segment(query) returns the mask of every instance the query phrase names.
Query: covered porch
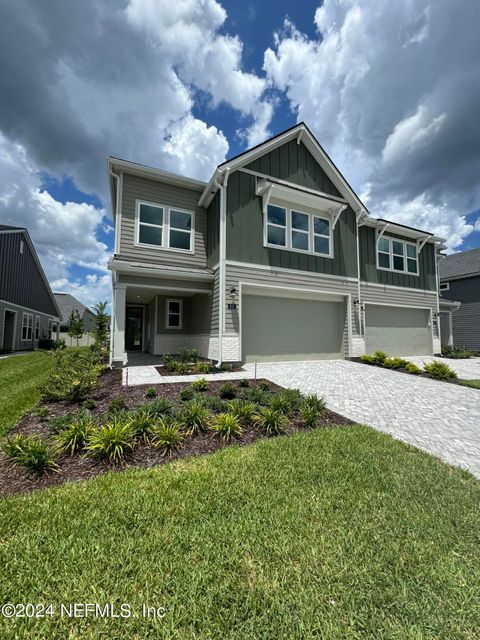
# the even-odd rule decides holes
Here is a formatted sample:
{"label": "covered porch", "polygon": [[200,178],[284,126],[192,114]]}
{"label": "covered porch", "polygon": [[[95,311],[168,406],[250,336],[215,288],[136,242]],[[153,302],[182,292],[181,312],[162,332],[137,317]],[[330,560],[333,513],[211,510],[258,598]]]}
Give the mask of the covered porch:
{"label": "covered porch", "polygon": [[155,356],[159,365],[164,354],[175,354],[185,348],[196,348],[203,357],[214,358],[212,339],[213,325],[212,296],[213,273],[207,270],[193,269],[166,269],[144,267],[129,271],[118,269],[113,270],[113,291],[111,345],[111,359],[113,366],[120,367],[134,362],[139,363],[142,358],[151,362],[147,355]]}

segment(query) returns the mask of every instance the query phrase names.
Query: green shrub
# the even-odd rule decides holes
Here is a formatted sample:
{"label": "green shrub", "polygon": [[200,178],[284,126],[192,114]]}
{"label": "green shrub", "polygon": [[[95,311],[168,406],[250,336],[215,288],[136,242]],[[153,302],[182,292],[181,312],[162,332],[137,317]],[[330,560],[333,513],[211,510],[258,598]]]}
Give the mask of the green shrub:
{"label": "green shrub", "polygon": [[127,454],[134,449],[135,439],[129,422],[124,421],[114,417],[111,421],[99,427],[92,432],[85,447],[87,451],[116,463],[124,461]]}
{"label": "green shrub", "polygon": [[289,423],[288,417],[279,411],[275,411],[269,407],[264,407],[255,417],[255,422],[267,435],[271,436],[284,433]]}
{"label": "green shrub", "polygon": [[239,437],[242,433],[242,428],[238,416],[232,413],[219,413],[214,419],[211,425],[212,430],[226,441],[227,441],[235,437]]}
{"label": "green shrub", "polygon": [[184,428],[188,435],[192,435],[205,430],[208,428],[211,417],[209,410],[202,404],[198,402],[191,402],[186,404],[178,414],[178,420]]}
{"label": "green shrub", "polygon": [[326,414],[326,403],[324,398],[320,398],[315,394],[309,394],[304,397],[303,405],[309,406],[316,410],[319,415]]}
{"label": "green shrub", "polygon": [[386,368],[393,369],[407,368],[406,367],[408,361],[400,357],[389,357],[384,360],[383,366]]}
{"label": "green shrub", "polygon": [[179,375],[185,375],[189,373],[190,371],[190,365],[186,362],[180,361],[182,362],[177,362],[175,369],[176,373]]}
{"label": "green shrub", "polygon": [[185,438],[181,429],[181,425],[177,422],[166,419],[159,419],[157,423],[151,428],[151,443],[162,451],[164,455],[170,455],[181,447]]}
{"label": "green shrub", "polygon": [[153,387],[149,387],[145,392],[145,398],[151,399],[155,398],[157,394],[155,388]]}
{"label": "green shrub", "polygon": [[187,402],[192,400],[194,396],[194,391],[191,387],[187,387],[187,388],[182,389],[179,395],[181,401]]}
{"label": "green shrub", "polygon": [[37,436],[30,436],[19,434],[5,440],[2,446],[2,450],[10,461],[26,469],[26,470],[40,474],[47,471],[55,471],[59,468],[56,462],[57,452],[48,441]]}
{"label": "green shrub", "polygon": [[377,360],[376,360],[375,356],[366,354],[368,355],[363,355],[360,357],[360,361],[363,363],[372,365],[377,364]]}
{"label": "green shrub", "polygon": [[416,365],[417,364],[408,361],[405,367],[406,369],[409,373],[417,375],[422,373],[422,369]]}
{"label": "green shrub", "polygon": [[197,374],[208,374],[210,371],[210,364],[206,361],[200,361],[195,364],[194,369],[194,373]]}
{"label": "green shrub", "polygon": [[300,406],[299,411],[304,423],[306,427],[311,428],[315,428],[318,424],[321,414],[316,407],[305,403]]}
{"label": "green shrub", "polygon": [[226,411],[226,405],[227,403],[223,400],[216,396],[211,396],[205,395],[207,396],[201,396],[195,400],[200,403],[204,406],[212,411],[217,413],[221,412]]}
{"label": "green shrub", "polygon": [[57,433],[62,430],[66,428],[75,418],[75,414],[69,411],[68,413],[50,418],[47,422],[47,426],[53,433]]}
{"label": "green shrub", "polygon": [[158,398],[152,402],[143,404],[136,408],[139,410],[146,411],[152,418],[157,417],[169,415],[172,413],[172,403],[166,398]]}
{"label": "green shrub", "polygon": [[154,420],[153,416],[146,410],[141,409],[132,413],[129,422],[130,428],[135,438],[139,439],[140,438],[147,439],[149,433],[153,424]]}
{"label": "green shrub", "polygon": [[286,415],[290,414],[292,410],[292,404],[290,399],[282,393],[278,393],[271,396],[269,402],[269,406],[272,410],[277,411]]}
{"label": "green shrub", "polygon": [[376,351],[374,354],[375,362],[380,365],[383,365],[388,356],[385,352],[381,351]]}
{"label": "green shrub", "polygon": [[60,449],[72,455],[83,448],[85,445],[94,428],[94,422],[91,415],[86,411],[80,414],[69,423],[69,424],[59,431],[56,437],[56,441]]}
{"label": "green shrub", "polygon": [[85,399],[92,393],[96,386],[98,378],[104,367],[100,362],[98,355],[88,350],[83,351],[57,350],[50,355],[55,359],[55,365],[45,382],[39,388],[41,399],[45,401],[66,400],[70,402],[77,402]]}
{"label": "green shrub", "polygon": [[96,405],[95,401],[92,399],[88,399],[83,402],[83,408],[90,411],[94,409]]}
{"label": "green shrub", "polygon": [[182,362],[186,363],[190,363],[197,362],[199,358],[199,354],[197,349],[193,348],[192,349],[184,348],[179,351],[179,356]]}
{"label": "green shrub", "polygon": [[258,409],[257,405],[253,403],[238,399],[236,399],[227,403],[226,407],[229,413],[236,416],[241,424],[245,425],[253,421],[254,418]]}
{"label": "green shrub", "polygon": [[221,398],[226,399],[233,399],[236,395],[236,389],[234,385],[230,382],[226,382],[219,387],[219,394]]}
{"label": "green shrub", "polygon": [[168,370],[175,370],[176,364],[177,366],[177,361],[173,357],[169,355],[165,355],[163,359],[164,365],[164,367]]}
{"label": "green shrub", "polygon": [[434,360],[430,363],[424,365],[424,371],[431,377],[435,379],[442,380],[446,380],[450,379],[457,378],[457,374],[447,364]]}
{"label": "green shrub", "polygon": [[248,379],[244,378],[239,381],[239,386],[245,388],[250,386],[250,383]]}
{"label": "green shrub", "polygon": [[193,390],[199,392],[203,392],[207,390],[208,388],[208,383],[206,379],[205,378],[201,378],[192,382],[192,386],[191,384]]}
{"label": "green shrub", "polygon": [[267,405],[270,399],[271,395],[270,393],[265,391],[261,389],[257,386],[253,386],[242,393],[244,399],[260,405]]}
{"label": "green shrub", "polygon": [[470,351],[464,348],[459,347],[457,346],[447,345],[442,348],[441,355],[446,358],[457,359],[467,359],[471,358],[474,354]]}
{"label": "green shrub", "polygon": [[126,401],[124,396],[119,395],[112,399],[108,407],[108,412],[113,414],[124,411],[127,407]]}
{"label": "green shrub", "polygon": [[299,406],[303,403],[303,396],[299,389],[285,389],[281,391],[280,395],[288,401],[292,410],[298,410]]}
{"label": "green shrub", "polygon": [[258,385],[261,390],[265,392],[270,392],[271,390],[270,384],[268,382],[262,381]]}

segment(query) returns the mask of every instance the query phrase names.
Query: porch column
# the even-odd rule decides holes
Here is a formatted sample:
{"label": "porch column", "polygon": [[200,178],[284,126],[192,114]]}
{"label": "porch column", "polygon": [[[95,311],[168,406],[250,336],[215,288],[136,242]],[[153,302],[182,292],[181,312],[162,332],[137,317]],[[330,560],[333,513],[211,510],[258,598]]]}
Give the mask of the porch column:
{"label": "porch column", "polygon": [[448,343],[449,347],[454,345],[453,334],[453,316],[452,312],[448,312],[449,324],[449,334]]}
{"label": "porch column", "polygon": [[114,290],[113,315],[113,367],[119,367],[123,366],[126,360],[125,355],[125,327],[126,305],[126,285],[115,285]]}

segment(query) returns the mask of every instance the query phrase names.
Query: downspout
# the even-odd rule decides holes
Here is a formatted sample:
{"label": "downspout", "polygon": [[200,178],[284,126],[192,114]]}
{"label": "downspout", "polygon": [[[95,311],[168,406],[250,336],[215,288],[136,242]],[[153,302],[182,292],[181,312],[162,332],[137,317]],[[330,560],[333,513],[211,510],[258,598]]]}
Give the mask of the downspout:
{"label": "downspout", "polygon": [[115,235],[114,250],[114,254],[118,254],[119,242],[119,211],[120,189],[120,176],[115,173],[112,169],[109,169],[109,175],[116,180],[115,195],[115,212],[114,210],[115,218]]}
{"label": "downspout", "polygon": [[361,291],[360,278],[360,255],[359,232],[359,222],[360,216],[356,215],[356,241],[357,263],[357,288],[358,302],[357,307],[358,311],[359,331],[359,336],[362,337],[363,336],[362,317]]}
{"label": "downspout", "polygon": [[220,210],[219,233],[219,314],[217,366],[221,367],[223,359],[223,337],[225,286],[225,260],[226,216],[226,180],[228,180],[227,171],[223,175],[223,180],[221,184],[215,175],[214,180],[214,185],[219,189],[220,197]]}
{"label": "downspout", "polygon": [[115,301],[115,271],[112,271],[112,308],[110,324],[110,345],[109,362],[109,366],[112,367],[113,358],[114,340],[114,323]]}

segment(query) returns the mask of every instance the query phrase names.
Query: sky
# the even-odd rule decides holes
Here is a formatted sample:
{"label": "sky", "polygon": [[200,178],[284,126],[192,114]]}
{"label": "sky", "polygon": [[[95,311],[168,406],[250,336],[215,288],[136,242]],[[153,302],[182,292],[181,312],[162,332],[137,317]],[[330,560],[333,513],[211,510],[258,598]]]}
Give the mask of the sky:
{"label": "sky", "polygon": [[207,181],[217,164],[301,121],[305,121],[373,215],[434,232],[446,239],[449,253],[480,247],[480,37],[480,4],[474,0],[349,0],[250,2],[203,0],[51,0],[0,2],[0,223],[27,227],[54,291],[70,292],[88,306],[110,298],[111,279],[106,266],[114,244],[106,165],[108,154]]}

